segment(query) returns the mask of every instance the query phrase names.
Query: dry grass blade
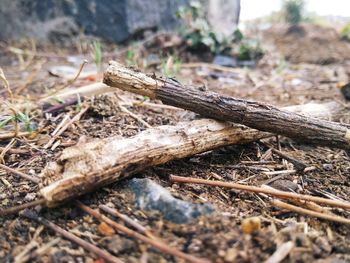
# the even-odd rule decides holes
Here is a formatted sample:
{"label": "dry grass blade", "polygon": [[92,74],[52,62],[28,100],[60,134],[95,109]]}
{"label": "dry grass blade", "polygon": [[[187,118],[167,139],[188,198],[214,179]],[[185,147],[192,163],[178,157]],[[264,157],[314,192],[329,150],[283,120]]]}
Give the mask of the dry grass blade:
{"label": "dry grass blade", "polygon": [[84,107],[86,108],[82,108],[79,113],[74,116],[71,120],[61,127],[61,129],[55,133],[55,134],[44,147],[46,149],[50,147],[58,137],[59,136],[71,125],[75,122],[79,120],[82,116],[88,109],[90,107]]}
{"label": "dry grass blade", "polygon": [[0,67],[0,78],[4,83],[5,87],[9,94],[11,103],[13,102],[13,94],[10,88],[9,82],[7,80],[2,69]]}
{"label": "dry grass blade", "polygon": [[119,105],[119,108],[124,112],[131,116],[131,117],[135,119],[141,123],[146,127],[148,128],[152,128],[152,126],[146,122],[141,118],[135,114],[128,110],[128,109],[121,105]]}

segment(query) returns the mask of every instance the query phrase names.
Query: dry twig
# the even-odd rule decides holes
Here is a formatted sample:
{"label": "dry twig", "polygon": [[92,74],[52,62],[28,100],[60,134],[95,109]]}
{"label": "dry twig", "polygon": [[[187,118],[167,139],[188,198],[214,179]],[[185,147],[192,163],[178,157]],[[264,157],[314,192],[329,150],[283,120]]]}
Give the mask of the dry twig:
{"label": "dry twig", "polygon": [[160,238],[155,236],[154,234],[145,227],[140,224],[126,215],[119,212],[115,209],[109,207],[105,205],[100,205],[99,208],[105,212],[110,214],[121,219],[128,224],[132,226],[136,229],[141,233],[149,237],[149,238],[159,240]]}
{"label": "dry twig", "polygon": [[211,92],[198,90],[198,88],[189,86],[185,86],[173,79],[164,79],[153,76],[149,76],[141,72],[130,69],[116,62],[112,61],[104,74],[104,78],[103,82],[110,86],[153,98],[160,99],[163,103],[189,110],[210,118],[237,123],[262,131],[275,133],[306,142],[311,144],[335,147],[343,149],[350,149],[350,130],[346,126],[339,123],[312,118],[281,109],[265,103],[226,96]]}
{"label": "dry twig", "polygon": [[274,200],[270,203],[275,206],[284,209],[301,214],[302,214],[323,219],[344,224],[350,225],[350,219],[347,219],[343,217],[337,216],[332,214],[328,214],[314,211],[296,206],[283,202],[279,200]]}
{"label": "dry twig", "polygon": [[100,213],[96,210],[92,209],[78,201],[75,201],[75,204],[84,211],[89,214],[93,216],[99,220],[104,222],[108,224],[115,229],[131,237],[136,238],[146,243],[151,245],[159,250],[164,253],[177,257],[184,259],[190,262],[197,263],[208,263],[209,261],[205,259],[200,259],[190,255],[184,253],[161,242],[157,240],[151,239],[132,230],[122,225],[117,223],[105,216]]}
{"label": "dry twig", "polygon": [[57,138],[71,125],[75,122],[79,120],[82,116],[88,109],[90,107],[83,107],[80,111],[80,112],[75,115],[71,120],[61,127],[61,129],[55,133],[55,134],[43,148],[47,149],[48,148],[52,145]]}
{"label": "dry twig", "polygon": [[40,223],[46,227],[51,229],[60,235],[69,240],[77,244],[82,247],[86,250],[93,253],[98,256],[102,258],[108,262],[117,263],[122,263],[122,261],[109,253],[86,241],[78,237],[64,229],[44,218],[36,215],[33,211],[27,210],[26,210],[21,213],[21,216],[23,216],[32,220],[36,221]]}
{"label": "dry twig", "polygon": [[6,171],[14,174],[20,177],[35,183],[38,184],[40,182],[40,178],[37,178],[21,172],[7,166],[2,164],[0,164],[0,168]]}
{"label": "dry twig", "polygon": [[281,198],[288,199],[293,199],[307,201],[312,201],[318,203],[324,204],[335,207],[346,209],[350,209],[350,202],[346,202],[334,200],[327,199],[313,196],[280,191],[276,190],[268,189],[262,187],[250,186],[234,183],[225,182],[208,180],[196,178],[187,177],[183,177],[171,175],[170,180],[171,182],[182,183],[186,183],[201,184],[211,186],[215,186],[228,188],[240,190],[248,192],[261,193]]}

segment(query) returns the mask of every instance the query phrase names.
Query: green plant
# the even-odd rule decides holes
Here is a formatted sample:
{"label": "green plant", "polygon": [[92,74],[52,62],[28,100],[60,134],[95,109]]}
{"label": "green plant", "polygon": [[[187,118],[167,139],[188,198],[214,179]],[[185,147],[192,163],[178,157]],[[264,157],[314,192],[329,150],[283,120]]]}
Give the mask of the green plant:
{"label": "green plant", "polygon": [[0,129],[1,129],[9,123],[12,122],[18,123],[22,123],[24,127],[24,129],[28,132],[32,132],[33,130],[31,123],[31,119],[29,115],[29,109],[27,106],[24,111],[25,112],[22,112],[18,110],[16,110],[14,115],[10,116],[3,117],[3,118],[0,122]]}
{"label": "green plant", "polygon": [[126,54],[126,58],[125,61],[128,66],[131,66],[136,65],[135,54],[135,53],[132,49],[128,49]]}
{"label": "green plant", "polygon": [[93,42],[92,49],[92,55],[94,62],[96,65],[98,69],[100,69],[102,58],[102,50],[100,41],[97,41],[97,40]]}
{"label": "green plant", "polygon": [[304,7],[305,5],[304,0],[283,0],[282,4],[284,13],[284,17],[286,22],[292,25],[298,25],[303,19],[303,15]]}
{"label": "green plant", "polygon": [[340,34],[341,38],[345,40],[350,41],[350,23],[347,23],[341,30]]}
{"label": "green plant", "polygon": [[7,124],[13,120],[14,120],[14,117],[12,116],[5,116],[7,117],[2,117],[2,120],[0,122],[0,129],[4,128]]}
{"label": "green plant", "polygon": [[228,37],[224,36],[224,35],[214,31],[207,20],[201,4],[197,1],[191,1],[189,6],[184,7],[180,7],[176,15],[182,20],[183,24],[180,29],[180,33],[190,49],[199,51],[204,50],[208,50],[211,52],[216,54],[229,52],[230,46],[234,41],[240,41],[243,37],[242,33],[238,29],[234,32]]}
{"label": "green plant", "polygon": [[283,58],[281,59],[280,59],[276,68],[276,72],[277,74],[281,74],[284,70],[288,68],[289,65],[287,60]]}
{"label": "green plant", "polygon": [[250,60],[257,59],[261,58],[264,53],[259,41],[255,40],[245,40],[241,42],[238,47],[237,54],[238,59],[243,60]]}
{"label": "green plant", "polygon": [[166,77],[176,77],[179,71],[181,66],[181,62],[180,60],[177,56],[173,55],[171,55],[166,59],[162,59],[161,62],[161,70],[162,74]]}
{"label": "green plant", "polygon": [[29,116],[29,109],[30,108],[26,107],[24,112],[18,111],[16,117],[18,122],[23,123],[24,127],[27,132],[32,132],[33,130],[31,124],[31,118]]}

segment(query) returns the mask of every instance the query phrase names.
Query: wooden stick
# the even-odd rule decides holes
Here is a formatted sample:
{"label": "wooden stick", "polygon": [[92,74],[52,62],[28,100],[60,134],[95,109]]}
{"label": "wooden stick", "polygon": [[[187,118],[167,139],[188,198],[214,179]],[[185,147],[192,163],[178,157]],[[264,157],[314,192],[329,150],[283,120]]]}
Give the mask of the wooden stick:
{"label": "wooden stick", "polygon": [[350,225],[350,219],[334,215],[318,212],[303,208],[293,205],[283,202],[279,200],[274,200],[270,203],[275,206],[284,209],[301,214],[302,214],[323,219],[344,224]]}
{"label": "wooden stick", "polygon": [[211,186],[215,186],[234,189],[249,192],[258,193],[262,193],[273,196],[286,199],[294,199],[299,200],[310,201],[327,205],[340,208],[350,209],[350,202],[347,202],[322,198],[309,195],[305,195],[288,192],[278,191],[280,190],[269,189],[261,187],[251,186],[234,183],[219,181],[208,180],[196,178],[188,177],[183,177],[171,175],[170,180],[171,182],[182,183],[186,183],[201,184]]}
{"label": "wooden stick", "polygon": [[40,223],[46,227],[51,229],[60,235],[69,240],[77,244],[82,247],[86,250],[93,253],[102,258],[108,262],[117,263],[123,263],[122,261],[111,254],[80,238],[71,233],[55,224],[42,217],[38,216],[33,212],[29,210],[26,210],[21,213],[21,216],[23,216],[32,220],[36,221]]}
{"label": "wooden stick", "polygon": [[73,198],[129,176],[143,170],[148,167],[159,165],[175,159],[179,159],[230,144],[243,144],[262,138],[270,136],[270,134],[228,123],[224,123],[208,119],[202,119],[193,121],[182,122],[175,126],[165,125],[146,130],[133,137],[125,138],[118,136],[103,139],[99,139],[83,144],[64,149],[58,161],[47,165],[41,174],[41,179],[49,178],[53,176],[58,179],[40,190],[41,195],[47,200],[46,205],[51,207]]}
{"label": "wooden stick", "polygon": [[153,77],[126,67],[116,62],[112,61],[104,74],[104,83],[110,86],[118,88],[154,98],[160,99],[163,103],[174,106],[193,111],[207,117],[225,121],[230,121],[248,126],[262,131],[275,133],[313,144],[333,147],[345,149],[350,149],[350,129],[340,123],[330,122],[304,116],[279,109],[269,104],[220,95],[216,93],[200,91],[194,87],[185,86],[178,82],[171,79],[164,79]]}
{"label": "wooden stick", "polygon": [[243,144],[271,136],[271,134],[248,128],[244,126],[226,122],[221,122],[209,119],[180,122],[176,126],[166,125],[146,130],[130,138],[112,137],[66,148],[62,153],[57,162],[48,164],[40,176],[45,180],[53,175],[56,180],[39,191],[46,200],[46,205],[52,207],[83,194],[141,171],[148,167],[154,166],[165,163],[171,160],[179,159],[228,145]]}
{"label": "wooden stick", "polygon": [[116,230],[125,234],[131,237],[136,238],[146,243],[151,245],[159,250],[164,253],[177,257],[184,259],[190,262],[197,263],[207,263],[211,261],[204,259],[198,258],[180,251],[154,239],[149,238],[134,231],[122,225],[115,222],[109,218],[103,215],[96,210],[92,209],[78,201],[75,201],[75,204],[84,211],[89,214],[93,216],[99,220],[104,222],[110,225]]}

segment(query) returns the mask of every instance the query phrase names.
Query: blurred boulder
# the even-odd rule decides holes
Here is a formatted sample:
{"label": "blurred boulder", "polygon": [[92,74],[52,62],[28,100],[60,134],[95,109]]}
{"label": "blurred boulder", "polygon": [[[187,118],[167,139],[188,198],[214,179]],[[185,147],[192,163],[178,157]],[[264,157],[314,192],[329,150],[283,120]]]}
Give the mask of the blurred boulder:
{"label": "blurred boulder", "polygon": [[215,32],[219,32],[226,36],[232,34],[237,27],[239,21],[240,9],[240,0],[207,0],[207,5],[208,21],[212,26]]}
{"label": "blurred boulder", "polygon": [[[176,12],[180,6],[188,4],[189,0],[120,0],[116,1],[104,0],[31,0],[0,0],[0,24],[2,28],[0,32],[0,40],[14,40],[26,37],[34,38],[40,41],[45,41],[49,40],[53,42],[64,41],[71,38],[81,32],[115,42],[122,42],[137,34],[141,33],[148,30],[170,30],[174,29],[178,26],[179,22],[176,17]],[[221,17],[227,18],[228,16],[219,15],[220,13],[217,8],[208,12],[210,22],[214,24],[219,23]],[[230,9],[230,15],[236,22],[238,18],[234,18],[236,14]],[[215,4],[210,4],[208,0],[207,8],[212,8]],[[239,0],[227,0],[224,2],[239,2]]]}

